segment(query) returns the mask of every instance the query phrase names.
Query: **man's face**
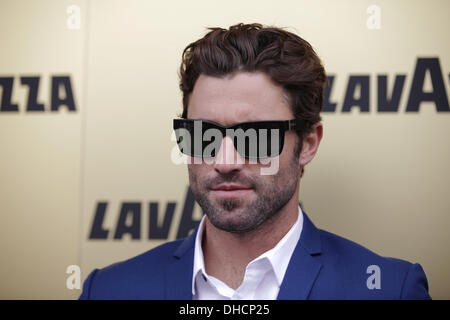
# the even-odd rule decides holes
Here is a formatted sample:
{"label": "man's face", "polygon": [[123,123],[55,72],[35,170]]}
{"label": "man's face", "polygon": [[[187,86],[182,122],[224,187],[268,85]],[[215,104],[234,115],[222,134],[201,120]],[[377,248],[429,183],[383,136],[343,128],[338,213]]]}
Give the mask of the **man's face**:
{"label": "man's face", "polygon": [[[195,198],[212,224],[219,229],[231,232],[244,232],[253,230],[273,216],[288,202],[298,194],[298,183],[300,168],[298,154],[295,150],[298,140],[296,133],[292,131],[286,131],[283,151],[278,157],[278,171],[272,175],[261,175],[261,167],[268,166],[260,163],[255,164],[243,159],[235,149],[231,138],[227,136],[223,138],[220,150],[216,156],[214,163],[188,164],[190,185]],[[257,72],[248,73],[240,72],[233,75],[222,78],[200,75],[190,96],[187,115],[188,119],[196,119],[207,120],[226,126],[242,122],[270,120],[289,120],[294,118],[293,114],[287,101],[282,88],[273,83],[265,73]]]}

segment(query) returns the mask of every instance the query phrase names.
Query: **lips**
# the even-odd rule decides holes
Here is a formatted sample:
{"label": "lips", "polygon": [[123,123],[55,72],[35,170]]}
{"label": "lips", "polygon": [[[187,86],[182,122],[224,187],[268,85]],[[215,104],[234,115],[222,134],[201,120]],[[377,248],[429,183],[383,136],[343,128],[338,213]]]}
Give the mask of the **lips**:
{"label": "lips", "polygon": [[245,190],[250,189],[252,188],[247,186],[236,184],[221,184],[211,189],[215,191],[218,190],[226,191],[239,190]]}
{"label": "lips", "polygon": [[239,198],[244,196],[250,192],[251,192],[252,188],[247,186],[236,184],[221,184],[211,189],[212,193],[219,197],[224,198]]}

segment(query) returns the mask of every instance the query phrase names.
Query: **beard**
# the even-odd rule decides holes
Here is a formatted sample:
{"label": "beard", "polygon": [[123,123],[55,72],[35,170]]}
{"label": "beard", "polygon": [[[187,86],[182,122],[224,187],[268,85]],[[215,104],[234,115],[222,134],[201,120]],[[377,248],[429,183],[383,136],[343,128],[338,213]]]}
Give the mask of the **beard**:
{"label": "beard", "polygon": [[[281,210],[290,200],[293,197],[297,187],[300,169],[298,165],[298,158],[295,152],[293,158],[289,163],[288,167],[283,170],[279,170],[276,175],[264,176],[257,174],[250,176],[240,171],[232,171],[225,174],[218,173],[213,170],[216,175],[213,177],[207,177],[196,172],[195,167],[189,166],[189,177],[191,190],[196,200],[210,221],[215,227],[224,231],[235,233],[243,233],[255,230],[264,223],[277,215]],[[240,198],[217,198],[212,196],[211,189],[222,183],[236,183],[252,188],[252,192],[244,197]]]}

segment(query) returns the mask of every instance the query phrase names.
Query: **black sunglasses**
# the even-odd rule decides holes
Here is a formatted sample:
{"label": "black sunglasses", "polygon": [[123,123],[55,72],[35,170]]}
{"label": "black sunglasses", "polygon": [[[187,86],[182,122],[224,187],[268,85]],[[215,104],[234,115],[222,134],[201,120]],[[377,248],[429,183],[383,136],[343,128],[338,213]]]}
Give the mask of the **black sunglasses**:
{"label": "black sunglasses", "polygon": [[223,126],[214,122],[204,120],[182,119],[173,119],[173,127],[177,139],[177,143],[182,153],[192,157],[209,158],[215,157],[221,146],[222,138],[228,136],[233,139],[234,147],[243,158],[250,159],[264,159],[278,156],[283,151],[285,132],[290,130],[301,131],[305,129],[307,125],[307,121],[303,119],[299,119],[275,121],[257,121],[240,123],[229,126]]}

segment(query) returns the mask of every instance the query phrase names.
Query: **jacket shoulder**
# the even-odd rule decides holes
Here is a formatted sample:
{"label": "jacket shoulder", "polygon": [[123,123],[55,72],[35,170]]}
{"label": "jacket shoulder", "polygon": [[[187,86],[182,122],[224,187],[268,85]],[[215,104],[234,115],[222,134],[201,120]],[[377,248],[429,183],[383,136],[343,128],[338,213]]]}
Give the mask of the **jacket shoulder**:
{"label": "jacket shoulder", "polygon": [[[318,229],[321,238],[323,270],[322,284],[317,285],[326,287],[327,292],[336,293],[340,298],[359,299],[430,299],[428,292],[428,283],[424,272],[420,264],[414,264],[404,260],[390,257],[384,257],[357,243],[332,233]],[[330,282],[330,278],[336,280]]]}
{"label": "jacket shoulder", "polygon": [[173,261],[173,255],[183,240],[176,241],[168,242],[127,260],[115,263],[103,268],[93,270],[84,282],[83,289],[80,299],[164,299],[164,284],[165,272],[167,265]]}

